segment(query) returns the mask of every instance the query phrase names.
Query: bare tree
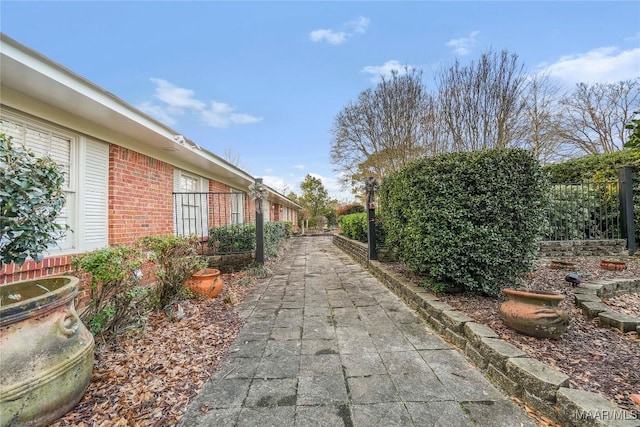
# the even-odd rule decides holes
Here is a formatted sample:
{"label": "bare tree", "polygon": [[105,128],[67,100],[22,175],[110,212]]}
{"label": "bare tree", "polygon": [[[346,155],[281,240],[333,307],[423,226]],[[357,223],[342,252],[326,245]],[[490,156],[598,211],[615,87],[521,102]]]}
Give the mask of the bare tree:
{"label": "bare tree", "polygon": [[226,148],[224,152],[224,159],[228,162],[234,166],[239,167],[240,159],[240,154],[236,152],[231,148]]}
{"label": "bare tree", "polygon": [[529,83],[524,96],[525,104],[523,112],[523,133],[520,147],[531,150],[542,164],[552,163],[572,156],[572,146],[564,143],[561,133],[561,126],[562,118],[558,101],[560,97],[560,86],[550,81],[548,75],[541,73],[536,73],[529,77]]}
{"label": "bare tree", "polygon": [[478,61],[473,61],[468,65],[462,65],[457,59],[451,67],[444,67],[435,75],[443,120],[451,137],[451,150],[472,150],[507,147],[519,141],[523,133],[521,117],[525,106],[523,96],[527,83],[524,67],[515,53],[509,53],[504,50],[499,53],[490,50],[482,55]]}
{"label": "bare tree", "polygon": [[433,119],[435,103],[422,83],[422,72],[406,66],[402,73],[395,72],[388,78],[383,77],[375,89],[368,89],[360,93],[357,101],[349,103],[335,118],[332,130],[333,137],[330,156],[332,162],[336,167],[336,171],[341,172],[345,186],[353,186],[369,175],[381,179],[390,172],[397,170],[412,159],[436,151],[429,143],[435,128],[429,121]]}
{"label": "bare tree", "polygon": [[584,153],[593,154],[613,152],[622,148],[629,134],[629,130],[624,128],[632,118],[634,113],[640,106],[640,77],[632,80],[621,81],[616,83],[599,83],[591,84],[579,83],[573,92],[560,101],[563,108],[563,119],[562,137]]}

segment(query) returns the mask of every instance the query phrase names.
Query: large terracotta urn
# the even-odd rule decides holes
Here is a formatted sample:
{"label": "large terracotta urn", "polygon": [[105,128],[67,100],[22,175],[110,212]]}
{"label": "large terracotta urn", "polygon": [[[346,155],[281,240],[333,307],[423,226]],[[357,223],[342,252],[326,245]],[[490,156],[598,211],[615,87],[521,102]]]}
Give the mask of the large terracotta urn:
{"label": "large terracotta urn", "polygon": [[564,299],[564,295],[544,293],[521,291],[510,289],[502,289],[509,299],[502,303],[499,310],[503,321],[509,327],[523,334],[535,337],[557,339],[567,329],[569,322],[569,316],[557,305]]}
{"label": "large terracotta urn", "polygon": [[204,268],[193,274],[185,283],[187,287],[197,294],[207,298],[213,298],[217,297],[221,290],[223,285],[223,283],[220,270],[212,268]]}
{"label": "large terracotta urn", "polygon": [[13,283],[0,286],[0,426],[27,426],[46,425],[63,415],[76,405],[83,395],[91,379],[94,357],[94,338],[78,317],[74,304],[74,298],[77,293],[78,279],[69,275]]}

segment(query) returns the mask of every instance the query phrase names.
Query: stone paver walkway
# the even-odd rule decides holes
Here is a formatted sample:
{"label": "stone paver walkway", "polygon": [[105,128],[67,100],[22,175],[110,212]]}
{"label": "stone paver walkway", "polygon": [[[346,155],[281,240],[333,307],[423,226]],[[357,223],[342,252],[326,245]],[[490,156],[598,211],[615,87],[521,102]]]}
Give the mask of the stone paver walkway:
{"label": "stone paver walkway", "polygon": [[402,301],[333,244],[330,236],[308,238],[295,238],[285,260],[277,268],[273,276],[260,282],[239,308],[247,322],[232,346],[229,362],[208,381],[189,407],[181,422],[182,426],[386,426],[536,426],[531,418],[486,379],[459,353],[428,328]]}

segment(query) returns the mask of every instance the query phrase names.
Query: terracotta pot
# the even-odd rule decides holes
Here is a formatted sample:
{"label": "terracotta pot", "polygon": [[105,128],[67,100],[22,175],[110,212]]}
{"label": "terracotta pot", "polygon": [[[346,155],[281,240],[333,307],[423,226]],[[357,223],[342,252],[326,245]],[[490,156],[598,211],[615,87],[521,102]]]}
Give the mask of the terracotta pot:
{"label": "terracotta pot", "polygon": [[212,298],[217,297],[221,290],[223,285],[223,282],[220,276],[221,274],[220,270],[212,268],[206,268],[196,272],[186,281],[186,286],[194,292],[206,298]]}
{"label": "terracotta pot", "polygon": [[523,334],[535,337],[557,339],[567,329],[569,321],[568,315],[557,306],[564,299],[564,295],[520,291],[509,289],[502,289],[509,299],[500,306],[500,314],[505,324],[509,327]]}
{"label": "terracotta pot", "polygon": [[94,357],[94,338],[76,314],[73,300],[77,293],[78,277],[60,276],[12,283],[0,287],[0,360],[0,426],[18,426],[47,425],[73,408],[82,397],[91,379]]}
{"label": "terracotta pot", "polygon": [[569,261],[553,260],[551,263],[550,267],[551,269],[562,270],[573,270],[575,267],[575,263]]}
{"label": "terracotta pot", "polygon": [[626,268],[626,262],[618,260],[610,259],[602,259],[600,265],[601,268],[607,270],[616,271],[621,270],[625,270]]}

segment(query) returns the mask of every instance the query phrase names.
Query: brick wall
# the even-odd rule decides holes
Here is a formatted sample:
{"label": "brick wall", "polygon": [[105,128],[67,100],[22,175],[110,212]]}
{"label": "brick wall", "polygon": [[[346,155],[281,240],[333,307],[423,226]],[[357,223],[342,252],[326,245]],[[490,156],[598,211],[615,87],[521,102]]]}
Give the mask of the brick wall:
{"label": "brick wall", "polygon": [[60,256],[48,257],[39,262],[28,260],[21,266],[14,264],[3,264],[0,270],[0,284],[6,284],[22,280],[26,280],[53,275],[60,275],[68,272],[72,270],[71,263],[72,256],[71,255]]}
{"label": "brick wall", "polygon": [[159,234],[164,235],[173,233],[173,179],[174,171],[172,166],[164,162],[119,146],[111,145],[109,156],[109,244],[131,244],[141,237],[147,235]]}

